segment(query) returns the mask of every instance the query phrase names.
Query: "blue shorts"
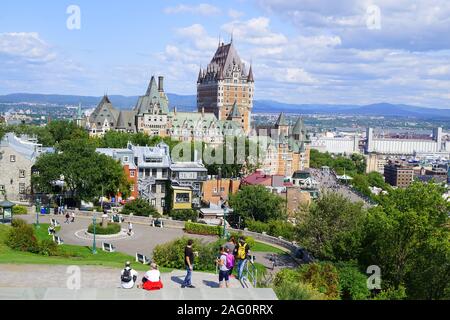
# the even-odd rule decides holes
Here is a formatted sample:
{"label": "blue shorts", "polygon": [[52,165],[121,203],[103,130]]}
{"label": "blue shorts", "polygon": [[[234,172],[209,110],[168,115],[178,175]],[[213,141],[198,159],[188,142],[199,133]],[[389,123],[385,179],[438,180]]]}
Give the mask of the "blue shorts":
{"label": "blue shorts", "polygon": [[224,271],[220,270],[219,273],[219,282],[221,282],[225,280],[227,283],[229,280],[229,271]]}

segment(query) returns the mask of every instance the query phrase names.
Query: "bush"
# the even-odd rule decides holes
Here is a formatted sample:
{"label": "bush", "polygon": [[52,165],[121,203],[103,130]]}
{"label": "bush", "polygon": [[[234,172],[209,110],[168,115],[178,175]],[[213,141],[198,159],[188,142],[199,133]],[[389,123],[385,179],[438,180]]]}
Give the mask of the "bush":
{"label": "bush", "polygon": [[339,299],[340,296],[339,291],[339,279],[338,272],[336,268],[333,264],[329,263],[312,263],[314,264],[304,265],[299,269],[301,282],[310,284],[320,292],[326,295],[330,299]]}
{"label": "bush", "polygon": [[[189,239],[184,237],[168,243],[156,246],[153,252],[153,259],[159,266],[177,269],[185,269],[184,254],[184,250]],[[215,260],[217,257],[221,243],[217,242],[206,244],[195,238],[193,245],[194,252],[198,252],[200,254],[194,259],[195,270],[200,271],[215,271]]]}
{"label": "bush", "polygon": [[204,224],[199,224],[190,222],[186,222],[185,225],[185,231],[190,234],[207,235],[222,236],[223,234],[223,227],[219,226],[212,226]]}
{"label": "bush", "polygon": [[315,289],[309,284],[288,282],[284,282],[274,288],[274,290],[279,300],[327,300],[326,296]]}
{"label": "bush", "polygon": [[[119,233],[121,230],[121,225],[116,223],[108,223],[108,226],[105,228],[102,227],[101,224],[96,224],[95,232],[99,235],[110,235]],[[88,233],[94,234],[94,226],[92,223],[88,228]]]}
{"label": "bush", "polygon": [[16,205],[15,207],[14,205],[12,212],[13,210],[13,216],[16,215],[24,215],[28,214],[28,208],[24,206]]}
{"label": "bush", "polygon": [[46,240],[42,240],[39,245],[39,254],[46,256],[58,256],[59,254],[59,250],[58,246],[55,242],[50,239],[44,239]]}
{"label": "bush", "polygon": [[136,216],[142,216],[147,217],[151,215],[151,216],[156,217],[160,217],[159,213],[153,206],[149,204],[146,200],[138,198],[138,199],[132,201],[127,203],[123,208],[123,209],[121,213],[125,215],[128,215],[132,214]]}
{"label": "bush", "polygon": [[11,224],[13,228],[19,228],[17,227],[27,226],[28,224],[25,220],[21,219],[16,219],[14,217]]}
{"label": "bush", "polygon": [[12,228],[9,233],[5,242],[7,246],[14,250],[22,251],[26,252],[37,253],[39,252],[39,244],[37,239],[34,233],[34,229],[31,225],[21,224],[16,227]]}
{"label": "bush", "polygon": [[192,222],[196,222],[198,218],[198,215],[196,211],[191,209],[186,209],[188,210],[172,210],[169,215],[171,217],[175,220],[180,221],[186,221],[191,220]]}
{"label": "bush", "polygon": [[369,289],[367,287],[367,276],[359,271],[357,265],[353,263],[349,262],[343,262],[336,264],[339,276],[339,286],[341,299],[346,300],[364,300],[369,297],[370,293]]}

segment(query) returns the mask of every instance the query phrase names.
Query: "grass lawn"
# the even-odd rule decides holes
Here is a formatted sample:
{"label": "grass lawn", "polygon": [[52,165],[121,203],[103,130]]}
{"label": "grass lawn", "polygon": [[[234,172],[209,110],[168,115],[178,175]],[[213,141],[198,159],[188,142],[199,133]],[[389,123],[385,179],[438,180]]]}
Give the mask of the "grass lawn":
{"label": "grass lawn", "polygon": [[[96,255],[92,254],[91,248],[86,246],[64,245],[59,246],[61,252],[64,256],[51,257],[25,252],[15,251],[6,246],[4,242],[11,227],[0,224],[0,264],[34,264],[57,265],[87,265],[109,267],[121,269],[126,261],[134,262],[136,258],[122,253],[110,253],[104,252],[100,249]],[[50,238],[47,231],[49,224],[41,224],[39,229],[36,230],[36,235],[39,240]],[[139,271],[146,271],[149,267],[137,263],[133,263],[133,268]],[[174,269],[164,268],[160,268],[160,272],[170,272]]]}
{"label": "grass lawn", "polygon": [[278,248],[264,243],[258,242],[256,242],[255,245],[250,248],[251,251],[256,252],[266,252],[279,254],[283,254],[286,252],[281,249]]}

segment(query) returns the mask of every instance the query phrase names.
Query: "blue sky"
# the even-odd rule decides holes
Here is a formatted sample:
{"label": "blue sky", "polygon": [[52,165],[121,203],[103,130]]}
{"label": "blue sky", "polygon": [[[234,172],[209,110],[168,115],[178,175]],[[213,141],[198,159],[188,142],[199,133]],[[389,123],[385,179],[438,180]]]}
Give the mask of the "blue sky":
{"label": "blue sky", "polygon": [[[144,93],[151,74],[166,76],[166,91],[181,94],[195,94],[198,69],[209,62],[217,46],[219,36],[228,41],[233,30],[234,40],[243,61],[253,63],[256,82],[256,98],[298,103],[368,104],[382,101],[445,108],[450,108],[450,2],[445,0],[345,0],[337,1],[315,0],[294,0],[166,1],[131,0],[127,1],[85,0],[60,1],[5,0],[0,2],[0,94],[20,92],[92,95],[112,94],[135,95]],[[81,13],[81,29],[69,30],[66,23],[69,16],[66,11],[70,5],[79,6]]]}

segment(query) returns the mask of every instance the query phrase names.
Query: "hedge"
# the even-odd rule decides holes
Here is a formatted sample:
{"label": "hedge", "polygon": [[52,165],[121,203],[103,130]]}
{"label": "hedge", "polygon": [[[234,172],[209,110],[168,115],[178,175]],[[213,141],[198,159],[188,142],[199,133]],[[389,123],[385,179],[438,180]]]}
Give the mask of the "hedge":
{"label": "hedge", "polygon": [[18,205],[17,205],[13,207],[13,216],[16,215],[24,215],[28,214],[28,210],[27,207]]}
{"label": "hedge", "polygon": [[[121,230],[121,225],[116,223],[109,223],[107,227],[105,228],[102,227],[101,224],[96,224],[96,234],[101,235],[107,235],[118,234]],[[94,226],[95,225],[91,224],[88,229],[88,233],[94,234]]]}
{"label": "hedge", "polygon": [[186,222],[185,225],[185,231],[190,234],[207,235],[222,236],[223,234],[223,227],[219,226],[210,226],[210,225],[194,223],[190,222]]}

